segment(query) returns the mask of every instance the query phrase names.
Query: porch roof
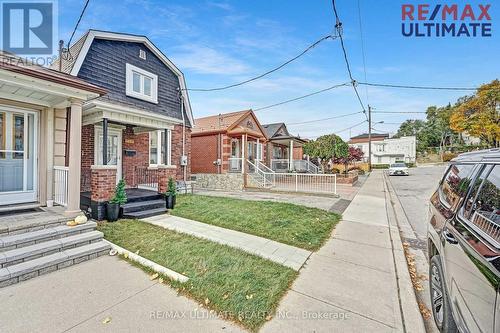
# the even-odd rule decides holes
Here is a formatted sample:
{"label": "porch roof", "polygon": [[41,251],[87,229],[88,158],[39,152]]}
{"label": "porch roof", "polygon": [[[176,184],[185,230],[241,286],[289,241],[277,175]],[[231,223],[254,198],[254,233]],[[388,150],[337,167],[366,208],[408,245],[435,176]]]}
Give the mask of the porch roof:
{"label": "porch roof", "polygon": [[78,99],[84,101],[98,97],[106,93],[104,89],[86,82],[75,77],[33,64],[27,63],[26,59],[0,52],[0,98],[8,99],[45,107],[65,107],[69,105],[69,99]]}
{"label": "porch roof", "polygon": [[105,118],[112,122],[128,125],[133,125],[140,128],[151,129],[172,129],[175,124],[183,124],[181,120],[156,113],[150,112],[140,109],[133,108],[125,105],[114,102],[103,101],[99,99],[85,104],[83,108],[84,110],[82,124],[85,125],[99,123]]}
{"label": "porch roof", "polygon": [[277,136],[270,139],[269,140],[270,142],[275,143],[289,147],[288,146],[290,145],[290,141],[293,141],[295,147],[301,147],[304,143],[308,142],[306,140],[293,136]]}

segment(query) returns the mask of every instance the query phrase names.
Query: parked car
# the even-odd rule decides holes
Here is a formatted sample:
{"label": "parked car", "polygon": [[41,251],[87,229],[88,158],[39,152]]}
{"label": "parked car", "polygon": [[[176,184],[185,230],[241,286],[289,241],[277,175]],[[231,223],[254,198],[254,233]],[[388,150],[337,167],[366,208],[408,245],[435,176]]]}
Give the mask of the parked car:
{"label": "parked car", "polygon": [[431,198],[428,233],[429,276],[431,303],[435,321],[441,332],[500,332],[500,305],[497,301],[499,292],[500,276],[500,148],[463,154],[452,160],[436,191]]}
{"label": "parked car", "polygon": [[409,174],[409,169],[404,162],[398,162],[396,163],[390,164],[389,170],[388,171],[389,175],[404,175],[408,176]]}

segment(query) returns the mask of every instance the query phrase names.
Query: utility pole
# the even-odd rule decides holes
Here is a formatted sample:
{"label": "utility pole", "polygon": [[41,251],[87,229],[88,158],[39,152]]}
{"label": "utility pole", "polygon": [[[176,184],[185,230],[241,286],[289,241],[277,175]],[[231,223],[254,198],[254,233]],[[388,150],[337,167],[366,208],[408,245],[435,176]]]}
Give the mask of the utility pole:
{"label": "utility pole", "polygon": [[371,113],[371,107],[372,106],[368,105],[368,121],[369,125],[368,134],[368,144],[369,142],[368,151],[368,169],[371,173],[372,168],[371,165],[371,155],[372,155],[371,151],[372,147],[371,141],[371,132],[372,128]]}

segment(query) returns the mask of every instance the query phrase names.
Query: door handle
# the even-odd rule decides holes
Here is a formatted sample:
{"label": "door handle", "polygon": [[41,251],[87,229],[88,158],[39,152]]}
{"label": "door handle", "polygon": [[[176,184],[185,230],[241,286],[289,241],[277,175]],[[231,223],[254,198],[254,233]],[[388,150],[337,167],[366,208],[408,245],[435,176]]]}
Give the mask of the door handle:
{"label": "door handle", "polygon": [[445,229],[444,231],[443,229],[443,237],[448,243],[453,244],[458,244],[458,242],[451,232]]}

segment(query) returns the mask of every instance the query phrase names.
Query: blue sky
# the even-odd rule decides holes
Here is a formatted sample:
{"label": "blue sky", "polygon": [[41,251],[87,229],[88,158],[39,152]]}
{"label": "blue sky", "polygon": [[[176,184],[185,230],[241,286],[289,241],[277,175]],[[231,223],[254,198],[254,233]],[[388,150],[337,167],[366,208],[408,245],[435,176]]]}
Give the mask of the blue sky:
{"label": "blue sky", "polygon": [[[334,23],[331,0],[302,1],[254,0],[225,1],[221,0],[182,1],[124,0],[92,0],[77,32],[76,39],[88,28],[147,35],[184,72],[189,88],[209,88],[235,83],[264,72],[295,56],[320,37],[332,33]],[[500,46],[497,27],[500,12],[498,4],[493,2],[490,11],[493,27],[492,37],[460,38],[406,38],[401,35],[401,3],[438,3],[434,1],[377,1],[359,0],[366,62],[366,74],[368,82],[447,86],[475,86],[498,78]],[[243,86],[219,92],[191,92],[190,97],[195,117],[264,106],[349,81],[338,40],[327,40],[287,67],[264,78]],[[262,123],[281,122],[294,123],[362,111],[351,87],[344,87],[298,101],[256,113]],[[359,86],[362,101],[381,111],[424,111],[430,105],[444,105],[467,92],[420,91]],[[364,80],[358,1],[352,0],[337,0],[337,6],[344,28],[344,38],[354,78],[360,81]],[[290,131],[303,137],[314,137],[346,128],[363,120],[362,113],[348,117],[315,123],[288,126]],[[61,38],[68,40],[83,5],[84,1],[59,0],[59,32]],[[374,121],[384,121],[388,124],[373,125],[379,131],[396,132],[399,123],[408,118],[422,118],[426,115],[374,114]],[[344,138],[367,131],[367,123],[338,134]],[[479,1],[449,1],[443,3],[472,4],[486,3]]]}

